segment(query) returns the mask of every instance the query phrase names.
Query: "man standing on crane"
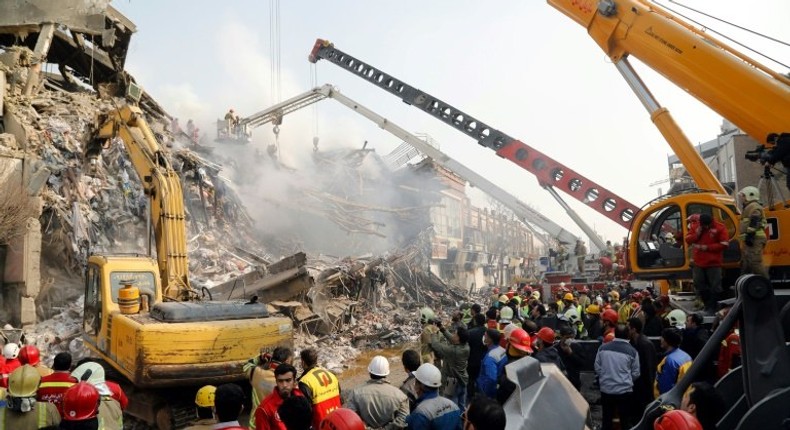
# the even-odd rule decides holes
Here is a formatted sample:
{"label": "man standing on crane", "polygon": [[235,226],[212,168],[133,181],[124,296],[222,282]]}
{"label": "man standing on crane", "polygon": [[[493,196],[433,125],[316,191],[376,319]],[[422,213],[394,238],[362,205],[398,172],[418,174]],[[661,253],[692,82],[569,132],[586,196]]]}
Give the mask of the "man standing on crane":
{"label": "man standing on crane", "polygon": [[584,272],[584,263],[587,251],[584,243],[582,239],[578,239],[575,246],[574,253],[576,254],[578,273],[583,274]]}
{"label": "man standing on crane", "polygon": [[692,249],[693,267],[692,272],[695,291],[704,305],[705,312],[711,315],[716,312],[716,304],[721,293],[723,254],[729,243],[729,239],[726,227],[721,222],[714,220],[709,213],[690,215],[689,220],[689,229],[685,239],[686,243],[690,245]]}
{"label": "man standing on crane", "polygon": [[753,186],[746,186],[737,194],[743,207],[740,220],[740,236],[742,255],[741,275],[748,274],[757,274],[769,278],[768,273],[764,265],[762,256],[767,240],[765,229],[767,224],[762,204],[759,202],[760,198],[760,194],[759,189]]}

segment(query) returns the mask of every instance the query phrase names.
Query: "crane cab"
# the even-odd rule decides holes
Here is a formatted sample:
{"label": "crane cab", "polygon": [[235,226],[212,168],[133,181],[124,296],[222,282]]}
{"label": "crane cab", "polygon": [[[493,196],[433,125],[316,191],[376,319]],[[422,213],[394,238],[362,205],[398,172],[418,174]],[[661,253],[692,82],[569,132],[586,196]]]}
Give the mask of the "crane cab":
{"label": "crane cab", "polygon": [[695,193],[683,194],[657,200],[651,203],[635,217],[629,240],[629,259],[632,272],[640,279],[661,279],[672,280],[691,279],[692,253],[684,239],[689,230],[687,220],[691,215],[707,213],[726,227],[730,243],[724,254],[724,282],[735,280],[739,272],[741,255],[737,235],[739,216],[735,208],[735,202],[732,197],[710,193],[700,193],[695,189]]}

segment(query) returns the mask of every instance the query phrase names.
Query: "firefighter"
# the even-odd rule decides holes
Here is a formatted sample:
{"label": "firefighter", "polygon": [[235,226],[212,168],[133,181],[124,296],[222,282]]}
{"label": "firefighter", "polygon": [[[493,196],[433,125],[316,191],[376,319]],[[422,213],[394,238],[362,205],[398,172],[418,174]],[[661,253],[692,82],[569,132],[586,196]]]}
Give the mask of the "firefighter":
{"label": "firefighter", "polygon": [[352,410],[345,408],[339,408],[328,415],[319,425],[318,430],[365,430],[365,425],[361,418]]}
{"label": "firefighter", "polygon": [[42,377],[37,393],[37,401],[47,402],[55,404],[62,416],[62,399],[66,390],[78,382],[70,373],[72,358],[70,353],[66,352],[61,352],[55,356],[53,364],[53,373],[47,376]]}
{"label": "firefighter", "polygon": [[46,402],[36,403],[37,389],[41,379],[39,372],[33,367],[29,365],[23,365],[12,372],[8,379],[7,404],[4,408],[0,409],[0,430],[37,429],[57,426],[61,420],[60,414],[54,405]]}
{"label": "firefighter", "polygon": [[658,417],[654,422],[653,430],[703,430],[703,428],[699,422],[694,416],[683,410],[671,410]]}
{"label": "firefighter", "polygon": [[3,346],[2,352],[5,363],[0,370],[1,374],[0,386],[7,388],[8,386],[8,380],[11,373],[16,369],[21,366],[21,364],[18,358],[20,349],[17,343],[8,343]]}
{"label": "firefighter", "polygon": [[98,412],[99,419],[102,421],[104,429],[109,430],[119,430],[123,429],[123,412],[119,401],[113,398],[113,392],[106,383],[104,370],[100,363],[93,362],[85,362],[77,367],[71,374],[79,381],[86,381],[92,384],[98,391],[101,397],[101,400]]}
{"label": "firefighter", "polygon": [[311,402],[313,406],[313,417],[314,427],[318,427],[322,419],[326,417],[329,413],[341,406],[340,391],[340,385],[336,376],[328,370],[318,365],[318,356],[315,349],[309,348],[300,352],[301,363],[304,370],[303,374],[299,379],[299,387],[301,391]]}
{"label": "firefighter", "polygon": [[763,253],[767,240],[765,229],[767,223],[764,212],[764,208],[760,202],[760,194],[759,189],[753,186],[747,186],[742,189],[738,195],[743,207],[740,220],[740,237],[742,252],[742,256],[741,275],[753,273],[768,278],[768,272],[763,263]]}
{"label": "firefighter", "polygon": [[98,391],[92,384],[85,382],[79,382],[71,387],[64,393],[63,400],[63,414],[60,429],[65,430],[82,430],[97,429],[101,428],[101,423],[98,416],[99,405],[101,401],[101,397]]}
{"label": "firefighter", "polygon": [[18,357],[21,365],[28,364],[36,368],[42,377],[48,376],[52,374],[53,370],[41,363],[40,358],[40,351],[35,345],[25,345],[20,350]]}
{"label": "firefighter", "polygon": [[208,430],[213,429],[217,421],[213,414],[213,410],[215,403],[215,399],[216,387],[212,385],[205,385],[198,390],[195,397],[196,413],[197,420],[183,430]]}

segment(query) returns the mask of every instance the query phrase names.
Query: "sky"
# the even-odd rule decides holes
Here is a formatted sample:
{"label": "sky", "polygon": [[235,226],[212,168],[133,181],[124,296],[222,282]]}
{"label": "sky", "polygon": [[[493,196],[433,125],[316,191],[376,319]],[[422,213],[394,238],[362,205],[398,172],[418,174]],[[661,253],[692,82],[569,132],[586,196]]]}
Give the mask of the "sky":
{"label": "sky", "polygon": [[[312,66],[306,58],[317,37],[330,40],[340,49],[456,107],[539,150],[640,207],[666,190],[667,184],[649,185],[668,178],[667,159],[670,150],[633,92],[583,28],[543,1],[534,0],[485,2],[469,0],[431,1],[400,0],[396,2],[339,0],[327,2],[301,0],[169,1],[115,0],[112,4],[137,25],[126,63],[127,71],[174,116],[194,119],[204,132],[213,133],[213,123],[232,107],[243,117],[326,82],[337,86],[341,92],[410,131],[429,134],[440,146],[441,150],[534,207],[571,232],[583,234],[533,176],[432,117],[324,60]],[[296,167],[309,163],[314,137],[319,137],[319,147],[360,146],[366,141],[382,155],[401,144],[397,139],[333,101],[323,101],[314,109],[304,109],[285,118],[279,136],[282,160]],[[776,0],[682,0],[682,4],[780,40],[790,43],[790,1]],[[693,144],[714,139],[720,130],[722,117],[634,59],[632,63],[661,105],[667,107]],[[790,65],[790,47],[750,35],[682,8],[672,0],[662,0],[658,3],[676,9],[720,32]],[[620,243],[626,229],[563,193],[566,202],[604,238]],[[254,145],[264,146],[274,140],[270,125],[254,130]],[[279,86],[273,86],[273,60],[279,51]],[[788,68],[747,53],[775,70],[787,74]],[[270,10],[279,4],[279,32]],[[476,203],[487,201],[472,190]]]}

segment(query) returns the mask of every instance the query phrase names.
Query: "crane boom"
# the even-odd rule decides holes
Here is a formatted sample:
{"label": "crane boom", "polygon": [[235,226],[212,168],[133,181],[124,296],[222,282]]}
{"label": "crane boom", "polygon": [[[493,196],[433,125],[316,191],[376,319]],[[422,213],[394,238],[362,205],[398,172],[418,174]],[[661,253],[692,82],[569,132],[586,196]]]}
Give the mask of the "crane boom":
{"label": "crane boom", "polygon": [[315,44],[308,58],[314,63],[321,59],[325,59],[383,89],[451,126],[457,130],[477,140],[479,144],[495,151],[499,156],[507,159],[535,175],[542,186],[554,186],[622,226],[629,229],[634,216],[641,210],[637,206],[539,151],[475,118],[445,102],[410,85],[338,49],[326,40],[318,39]]}
{"label": "crane boom", "polygon": [[[242,119],[241,122],[256,127],[272,122],[279,123],[285,115],[328,98],[338,102],[373,122],[381,128],[402,140],[426,156],[430,157],[435,163],[454,172],[473,186],[478,188],[509,208],[523,221],[535,225],[562,243],[573,244],[579,238],[503,189],[408,131],[345,95],[332,85],[324,84]],[[593,244],[600,249],[605,249],[605,244],[578,216],[576,221],[589,237]],[[573,212],[571,208],[565,207],[569,214]]]}

